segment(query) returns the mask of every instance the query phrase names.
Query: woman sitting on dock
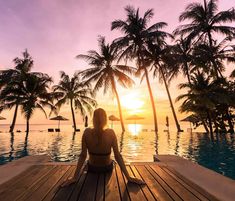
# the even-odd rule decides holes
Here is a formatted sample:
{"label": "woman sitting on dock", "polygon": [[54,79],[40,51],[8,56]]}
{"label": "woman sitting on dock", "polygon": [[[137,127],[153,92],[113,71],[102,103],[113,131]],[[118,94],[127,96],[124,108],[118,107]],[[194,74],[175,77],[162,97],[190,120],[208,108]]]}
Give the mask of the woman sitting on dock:
{"label": "woman sitting on dock", "polygon": [[[62,187],[69,185],[76,182],[81,174],[82,174],[84,169],[86,169],[91,172],[100,173],[112,171],[114,162],[111,158],[111,148],[113,149],[115,158],[122,171],[129,182],[140,184],[145,184],[142,180],[134,177],[130,177],[130,176],[125,166],[122,156],[119,151],[117,141],[116,135],[113,129],[105,128],[107,124],[107,116],[105,110],[101,108],[99,108],[94,111],[93,118],[93,124],[94,128],[87,128],[84,132],[82,138],[82,150],[78,161],[76,170],[74,176],[63,183]],[[87,163],[84,168],[82,168],[87,156],[87,150],[89,154],[89,159]]]}

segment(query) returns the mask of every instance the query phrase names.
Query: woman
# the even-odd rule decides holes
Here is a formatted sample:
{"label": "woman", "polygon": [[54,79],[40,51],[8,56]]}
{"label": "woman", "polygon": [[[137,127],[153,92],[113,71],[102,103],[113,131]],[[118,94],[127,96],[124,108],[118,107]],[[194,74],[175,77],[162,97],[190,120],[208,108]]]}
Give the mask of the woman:
{"label": "woman", "polygon": [[84,132],[82,139],[82,150],[78,161],[76,170],[74,176],[66,181],[61,185],[63,187],[74,183],[78,180],[80,173],[81,175],[83,170],[82,168],[87,156],[87,150],[89,154],[89,159],[87,165],[88,171],[99,173],[104,172],[112,171],[113,166],[113,162],[110,157],[111,153],[111,148],[113,149],[115,158],[125,176],[129,182],[140,184],[145,184],[142,180],[130,176],[126,168],[122,157],[118,149],[117,139],[115,133],[112,129],[106,128],[105,127],[107,123],[107,116],[105,110],[101,108],[99,108],[94,111],[93,120],[93,124],[94,128],[87,128]]}

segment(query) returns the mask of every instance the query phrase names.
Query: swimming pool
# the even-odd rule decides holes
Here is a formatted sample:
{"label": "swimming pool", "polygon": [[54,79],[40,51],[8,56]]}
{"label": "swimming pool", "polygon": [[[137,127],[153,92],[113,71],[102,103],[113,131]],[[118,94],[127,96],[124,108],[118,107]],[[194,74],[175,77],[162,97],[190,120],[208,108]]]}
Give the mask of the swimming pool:
{"label": "swimming pool", "polygon": [[[183,132],[185,133],[169,132],[159,132],[157,135],[147,127],[138,131],[138,125],[133,128],[128,128],[129,132],[122,134],[118,130],[117,133],[119,146],[125,161],[130,162],[153,161],[153,155],[157,153],[160,154],[169,154],[178,155],[182,157],[198,163],[204,166],[228,177],[235,179],[235,136],[228,134],[215,135],[213,140],[211,140],[209,135],[195,132],[191,133]],[[12,134],[4,132],[0,134],[0,164],[4,164],[10,161],[29,155],[34,155],[47,154],[55,161],[76,161],[81,149],[81,137],[82,133],[65,132],[62,128],[62,133],[49,133],[40,126],[41,130],[36,128],[27,135],[24,132]]]}

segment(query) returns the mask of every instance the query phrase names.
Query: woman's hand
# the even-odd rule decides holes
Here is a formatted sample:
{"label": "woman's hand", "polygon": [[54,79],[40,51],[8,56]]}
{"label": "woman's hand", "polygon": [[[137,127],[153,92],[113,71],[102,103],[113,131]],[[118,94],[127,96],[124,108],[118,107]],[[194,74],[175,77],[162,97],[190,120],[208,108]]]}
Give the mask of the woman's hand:
{"label": "woman's hand", "polygon": [[65,181],[59,186],[64,187],[68,186],[76,182],[76,179],[74,178],[67,178],[69,179]]}
{"label": "woman's hand", "polygon": [[128,182],[135,183],[141,185],[147,184],[142,180],[134,177],[129,177],[128,180]]}

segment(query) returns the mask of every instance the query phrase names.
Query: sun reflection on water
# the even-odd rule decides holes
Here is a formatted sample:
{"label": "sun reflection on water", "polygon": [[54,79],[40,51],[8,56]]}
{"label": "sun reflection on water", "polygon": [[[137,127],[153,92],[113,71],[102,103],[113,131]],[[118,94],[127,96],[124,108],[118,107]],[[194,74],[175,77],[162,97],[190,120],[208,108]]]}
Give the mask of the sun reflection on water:
{"label": "sun reflection on water", "polygon": [[140,124],[128,124],[128,130],[131,134],[131,135],[135,136],[139,135],[142,130],[142,125]]}

